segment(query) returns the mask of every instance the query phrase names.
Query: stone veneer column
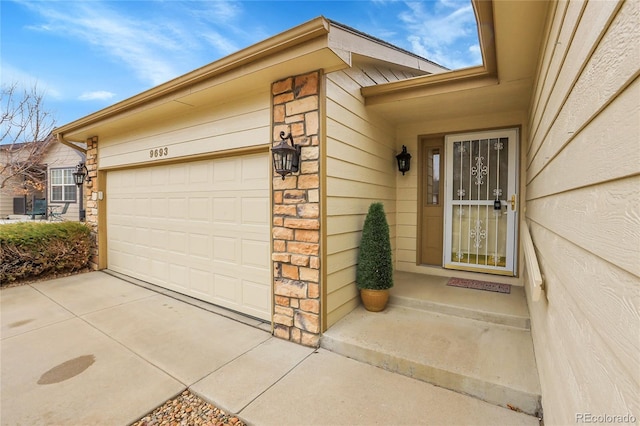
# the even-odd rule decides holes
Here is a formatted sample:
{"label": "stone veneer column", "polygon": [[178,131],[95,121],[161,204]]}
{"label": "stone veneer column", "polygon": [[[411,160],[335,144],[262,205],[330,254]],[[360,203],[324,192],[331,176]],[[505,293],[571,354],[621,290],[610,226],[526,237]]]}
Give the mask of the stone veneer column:
{"label": "stone veneer column", "polygon": [[[93,191],[97,192],[98,185],[97,168],[97,151],[98,137],[93,137],[86,140],[87,148],[85,164],[88,170],[88,174],[91,178],[91,183],[85,183],[83,189],[84,201],[83,205],[86,212],[85,220],[87,225],[91,230],[93,244],[90,262],[90,267],[94,270],[98,270],[98,214],[97,201],[92,200]],[[101,213],[106,215],[106,212]]]}
{"label": "stone veneer column", "polygon": [[272,144],[276,146],[281,140],[279,136],[281,131],[292,134],[294,142],[302,147],[299,173],[288,175],[284,180],[278,175],[273,176],[273,218],[272,231],[273,241],[272,260],[274,264],[274,336],[312,347],[318,346],[321,331],[320,310],[320,226],[319,132],[320,70],[307,74],[287,78],[272,84],[273,122]]}

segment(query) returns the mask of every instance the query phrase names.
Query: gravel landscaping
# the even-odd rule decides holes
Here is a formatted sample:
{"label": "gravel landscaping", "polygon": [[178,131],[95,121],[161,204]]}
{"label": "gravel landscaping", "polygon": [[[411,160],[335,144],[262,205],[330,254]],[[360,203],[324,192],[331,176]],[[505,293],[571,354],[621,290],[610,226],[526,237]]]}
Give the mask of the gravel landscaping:
{"label": "gravel landscaping", "polygon": [[229,414],[197,397],[186,389],[184,392],[174,399],[168,401],[132,425],[133,426],[178,425],[239,426],[246,426],[243,422],[233,415]]}

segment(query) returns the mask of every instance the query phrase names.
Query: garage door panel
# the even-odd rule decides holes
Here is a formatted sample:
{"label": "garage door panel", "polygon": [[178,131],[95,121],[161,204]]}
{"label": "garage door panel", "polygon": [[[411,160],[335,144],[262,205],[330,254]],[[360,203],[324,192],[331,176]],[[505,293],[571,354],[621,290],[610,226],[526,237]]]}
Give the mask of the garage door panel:
{"label": "garage door panel", "polygon": [[138,198],[134,200],[135,210],[131,213],[132,217],[134,214],[138,219],[141,217],[148,217],[150,213],[150,203],[149,199],[143,198]]}
{"label": "garage door panel", "polygon": [[216,223],[222,223],[226,224],[235,223],[237,219],[238,215],[238,209],[237,202],[236,198],[226,197],[219,197],[215,198],[213,205],[213,221]]}
{"label": "garage door panel", "polygon": [[169,238],[168,250],[173,254],[181,255],[186,253],[187,247],[187,234],[183,232],[175,231],[169,231],[168,240]]}
{"label": "garage door panel", "polygon": [[175,290],[179,292],[185,292],[188,288],[188,271],[187,267],[181,265],[173,264],[173,263],[169,265],[169,284],[174,287]]}
{"label": "garage door panel", "polygon": [[188,169],[189,183],[194,185],[201,184],[206,184],[211,181],[210,172],[212,167],[210,163],[202,162],[198,162],[185,165]]}
{"label": "garage door panel", "polygon": [[243,280],[242,284],[243,304],[248,306],[256,310],[262,310],[271,309],[265,301],[269,301],[269,295],[267,289],[262,285],[256,282],[251,281],[247,280]]}
{"label": "garage door panel", "polygon": [[168,183],[168,175],[167,171],[159,168],[151,168],[150,184],[154,186],[161,186],[165,187]]}
{"label": "garage door panel", "polygon": [[256,183],[251,186],[269,187],[269,169],[264,167],[263,166],[261,158],[256,156],[252,157],[246,157],[241,159],[242,180],[245,182],[252,181],[256,181]]}
{"label": "garage door panel", "polygon": [[212,293],[213,285],[213,279],[212,275],[209,270],[203,269],[190,268],[189,273],[190,282],[189,283],[189,287],[190,289],[196,297],[199,295],[205,298],[209,297]]}
{"label": "garage door panel", "polygon": [[181,187],[185,184],[186,180],[187,172],[186,168],[182,165],[175,165],[173,166],[169,166],[167,176],[168,174],[168,187],[172,188],[175,186]]}
{"label": "garage door panel", "polygon": [[241,244],[242,248],[242,266],[255,267],[262,271],[269,270],[269,242],[244,239]]}
{"label": "garage door panel", "polygon": [[168,262],[151,258],[151,269],[153,277],[158,280],[165,282],[168,275]]}
{"label": "garage door panel", "polygon": [[195,297],[244,313],[269,320],[271,305],[270,238],[269,157],[263,154],[110,172],[107,181],[108,210],[107,215],[108,261],[110,269]]}
{"label": "garage door panel", "polygon": [[165,198],[152,198],[151,201],[151,218],[166,218],[168,215],[168,206],[169,200]]}
{"label": "garage door panel", "polygon": [[168,231],[164,230],[158,230],[156,229],[151,231],[151,246],[155,249],[166,251],[169,246],[168,241],[169,243]]}
{"label": "garage door panel", "polygon": [[231,237],[220,237],[222,236],[213,238],[213,246],[214,256],[213,254],[214,261],[216,261],[233,264],[234,266],[238,264],[238,255],[237,238]]}
{"label": "garage door panel", "polygon": [[269,220],[269,211],[262,198],[253,197],[251,198],[244,198],[241,200],[242,206],[242,212],[241,219],[243,224],[251,224],[266,225]]}
{"label": "garage door panel", "polygon": [[214,297],[229,304],[236,305],[239,299],[240,287],[240,280],[235,277],[217,273],[214,273],[214,280],[215,285],[214,290]]}
{"label": "garage door panel", "polygon": [[189,244],[189,255],[202,258],[202,259],[207,260],[211,258],[211,252],[210,247],[211,245],[209,235],[205,234],[195,234],[191,233],[188,238]]}
{"label": "garage door panel", "polygon": [[234,158],[230,158],[228,159],[224,159],[217,161],[213,169],[213,182],[217,189],[225,189],[231,188],[237,179],[238,160]]}

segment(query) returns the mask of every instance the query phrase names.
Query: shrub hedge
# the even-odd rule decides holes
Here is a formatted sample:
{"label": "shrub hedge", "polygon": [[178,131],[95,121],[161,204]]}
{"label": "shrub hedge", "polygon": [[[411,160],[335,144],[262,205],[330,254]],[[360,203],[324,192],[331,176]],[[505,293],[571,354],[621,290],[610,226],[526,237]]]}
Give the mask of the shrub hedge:
{"label": "shrub hedge", "polygon": [[9,283],[18,280],[25,280],[45,275],[71,272],[80,270],[87,267],[90,258],[92,242],[89,228],[83,224],[76,222],[48,223],[40,223],[20,222],[20,223],[0,225],[0,285]]}

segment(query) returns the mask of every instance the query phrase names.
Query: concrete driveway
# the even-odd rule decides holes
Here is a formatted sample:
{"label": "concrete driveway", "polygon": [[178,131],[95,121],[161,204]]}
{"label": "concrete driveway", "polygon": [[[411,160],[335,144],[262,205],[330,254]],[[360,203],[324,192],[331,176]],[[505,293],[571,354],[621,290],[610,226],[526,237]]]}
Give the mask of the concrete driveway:
{"label": "concrete driveway", "polygon": [[101,272],[93,272],[0,291],[1,327],[1,377],[0,420],[2,424],[127,425],[188,388],[204,399],[252,424],[296,425],[309,424],[485,424],[536,425],[536,419],[491,405],[484,402],[345,358],[324,350],[317,351],[271,337],[268,325],[165,291],[158,292]]}

